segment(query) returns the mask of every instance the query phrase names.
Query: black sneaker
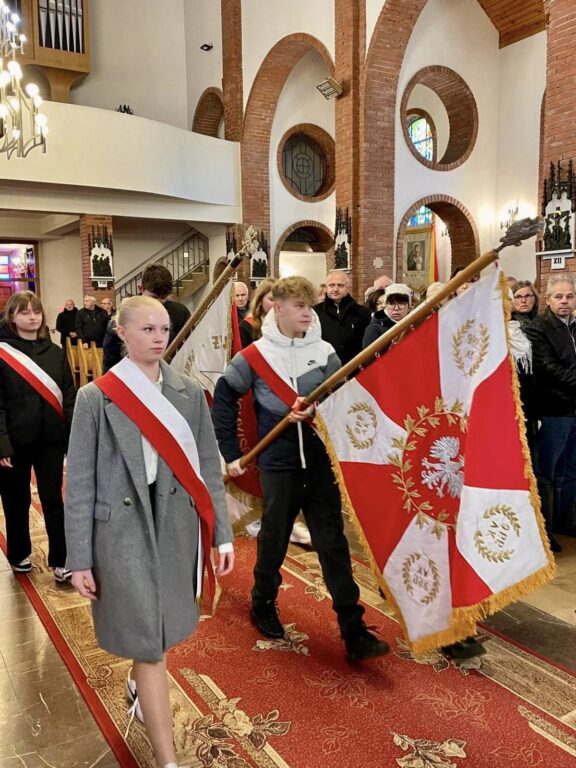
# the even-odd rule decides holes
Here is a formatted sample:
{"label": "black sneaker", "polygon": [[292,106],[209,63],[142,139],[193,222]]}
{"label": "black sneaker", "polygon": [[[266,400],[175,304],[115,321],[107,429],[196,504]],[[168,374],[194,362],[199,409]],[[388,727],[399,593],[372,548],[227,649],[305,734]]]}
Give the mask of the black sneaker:
{"label": "black sneaker", "polygon": [[15,573],[27,573],[31,572],[32,568],[32,564],[30,559],[31,558],[27,557],[19,563],[11,565],[12,569]]}
{"label": "black sneaker", "polygon": [[379,639],[373,634],[362,623],[362,628],[357,632],[347,635],[344,639],[346,650],[346,657],[348,661],[353,662],[360,661],[384,655],[388,653],[390,649],[388,643]]}
{"label": "black sneaker", "polygon": [[279,619],[275,601],[270,600],[263,602],[253,603],[250,614],[252,620],[260,633],[266,637],[274,639],[280,639],[284,637],[285,633],[284,628]]}
{"label": "black sneaker", "polygon": [[462,641],[446,646],[441,649],[443,653],[451,659],[458,660],[468,659],[484,655],[487,653],[486,649],[475,637],[469,637]]}
{"label": "black sneaker", "polygon": [[560,544],[551,533],[548,533],[548,538],[550,546],[550,548],[553,553],[558,553],[562,552],[562,547]]}

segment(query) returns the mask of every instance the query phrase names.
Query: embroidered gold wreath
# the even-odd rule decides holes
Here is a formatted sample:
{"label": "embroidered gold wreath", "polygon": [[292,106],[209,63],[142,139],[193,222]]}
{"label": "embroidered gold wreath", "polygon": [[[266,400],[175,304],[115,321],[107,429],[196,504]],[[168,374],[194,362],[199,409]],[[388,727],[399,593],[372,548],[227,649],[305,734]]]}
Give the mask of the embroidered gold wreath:
{"label": "embroidered gold wreath", "polygon": [[359,402],[353,404],[348,410],[347,415],[355,415],[356,421],[359,414],[366,415],[369,421],[369,425],[373,431],[373,434],[365,439],[359,438],[350,425],[346,425],[346,432],[350,441],[355,448],[359,450],[364,450],[368,448],[374,443],[376,436],[376,432],[377,418],[372,407],[368,403]]}
{"label": "embroidered gold wreath", "polygon": [[[468,319],[454,335],[452,341],[452,349],[454,360],[458,369],[467,377],[472,378],[479,369],[487,354],[489,345],[489,332],[485,325],[481,324],[477,334],[471,332],[476,322],[474,319]],[[467,370],[466,363],[464,359],[464,346],[467,335],[472,341],[471,346],[476,348],[475,359]]]}
{"label": "embroidered gold wreath", "polygon": [[[476,529],[474,536],[474,541],[476,548],[481,556],[490,562],[497,563],[502,563],[508,561],[514,554],[514,550],[508,549],[499,551],[490,548],[485,540],[484,535],[480,529]],[[517,515],[511,507],[507,505],[501,504],[488,508],[482,516],[484,520],[489,520],[497,515],[501,515],[508,520],[512,528],[518,537],[520,536],[521,528],[520,522]]]}
{"label": "embroidered gold wreath", "polygon": [[[426,557],[431,573],[432,583],[430,588],[425,596],[419,599],[423,605],[428,605],[434,601],[438,595],[440,586],[440,576],[438,568],[434,561]],[[412,566],[423,558],[420,553],[412,553],[404,560],[402,568],[402,576],[405,587],[410,596],[414,597],[414,590],[411,576],[412,572]]]}
{"label": "embroidered gold wreath", "polygon": [[417,488],[414,480],[409,475],[413,467],[412,463],[406,454],[416,449],[417,443],[416,437],[425,437],[430,429],[438,427],[440,423],[440,417],[445,417],[450,425],[459,423],[461,432],[466,432],[467,426],[467,421],[462,403],[457,400],[451,407],[447,407],[442,398],[436,398],[433,411],[425,406],[417,407],[418,420],[408,415],[403,423],[407,434],[405,438],[392,438],[392,445],[400,452],[391,454],[388,457],[391,464],[397,467],[399,472],[392,474],[393,483],[398,486],[402,493],[404,498],[403,508],[408,512],[416,512],[416,521],[420,528],[432,524],[431,533],[440,538],[446,526],[444,522],[449,516],[447,512],[441,512],[435,517],[429,514],[434,509],[428,500],[421,500],[421,493]]}

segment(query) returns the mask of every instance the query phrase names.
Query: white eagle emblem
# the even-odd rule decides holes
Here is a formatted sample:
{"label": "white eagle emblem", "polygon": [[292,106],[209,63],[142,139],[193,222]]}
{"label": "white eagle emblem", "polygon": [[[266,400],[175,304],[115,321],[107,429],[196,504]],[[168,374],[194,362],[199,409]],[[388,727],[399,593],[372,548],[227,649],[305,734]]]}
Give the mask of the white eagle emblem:
{"label": "white eagle emblem", "polygon": [[446,489],[451,498],[459,498],[463,485],[463,475],[464,457],[459,455],[460,447],[460,442],[458,438],[445,436],[435,441],[430,450],[430,458],[439,460],[435,463],[426,458],[422,460],[423,470],[421,474],[423,484],[431,489],[435,489],[438,497],[444,497]]}

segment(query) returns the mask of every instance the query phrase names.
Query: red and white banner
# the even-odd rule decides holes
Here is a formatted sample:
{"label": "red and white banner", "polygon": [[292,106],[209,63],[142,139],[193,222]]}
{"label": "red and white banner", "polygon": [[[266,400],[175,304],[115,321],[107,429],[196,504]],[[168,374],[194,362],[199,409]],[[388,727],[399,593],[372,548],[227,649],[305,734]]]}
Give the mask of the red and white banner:
{"label": "red and white banner", "polygon": [[62,419],[65,419],[63,408],[63,395],[61,389],[51,377],[27,355],[21,352],[5,342],[0,342],[0,357],[31,386],[55,409]]}
{"label": "red and white banner", "polygon": [[233,306],[234,284],[231,279],[212,304],[198,325],[191,333],[184,344],[173,358],[171,365],[176,371],[197,380],[207,393],[211,402],[217,380],[222,374],[229,361],[232,340],[231,315]]}
{"label": "red and white banner", "polygon": [[499,271],[495,271],[446,306],[323,402],[318,409],[318,426],[325,435],[341,487],[344,505],[354,512],[384,590],[398,609],[407,637],[415,652],[423,652],[474,634],[476,621],[540,586],[551,577],[554,567],[539,510],[539,502],[523,431],[524,425],[508,350]]}

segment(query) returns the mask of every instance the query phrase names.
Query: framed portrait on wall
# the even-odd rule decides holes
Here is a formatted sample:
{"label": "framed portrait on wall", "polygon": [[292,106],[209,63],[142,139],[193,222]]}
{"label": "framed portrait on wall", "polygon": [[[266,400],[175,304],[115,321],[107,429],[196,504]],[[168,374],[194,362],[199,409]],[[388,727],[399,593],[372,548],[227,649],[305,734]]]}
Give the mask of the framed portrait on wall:
{"label": "framed portrait on wall", "polygon": [[403,247],[402,271],[411,283],[423,283],[428,281],[432,227],[426,227],[424,228],[412,228],[407,230],[404,236]]}

